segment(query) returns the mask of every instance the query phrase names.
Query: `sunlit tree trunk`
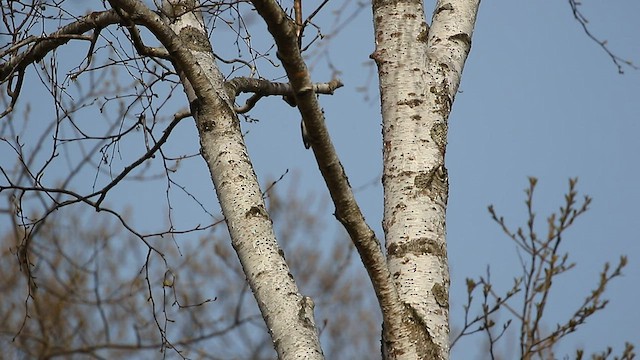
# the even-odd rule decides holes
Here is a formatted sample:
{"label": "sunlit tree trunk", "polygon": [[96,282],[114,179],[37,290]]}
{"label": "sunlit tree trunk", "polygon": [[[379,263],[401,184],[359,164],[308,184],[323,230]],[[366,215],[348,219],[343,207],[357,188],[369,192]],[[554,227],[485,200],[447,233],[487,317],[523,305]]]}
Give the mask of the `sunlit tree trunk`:
{"label": "sunlit tree trunk", "polygon": [[[313,316],[313,303],[310,298],[301,296],[286,263],[282,252],[277,243],[270,218],[266,210],[261,191],[241,133],[239,120],[224,86],[224,80],[216,64],[214,54],[198,6],[198,2],[194,0],[163,0],[162,12],[166,19],[155,14],[139,1],[125,0],[121,1],[111,0],[112,5],[136,16],[144,17],[145,24],[165,46],[174,60],[190,104],[200,137],[201,153],[208,166],[232,241],[271,336],[280,359],[323,359]],[[167,23],[173,32],[166,32]]]}
{"label": "sunlit tree trunk", "polygon": [[385,233],[388,265],[393,276],[401,300],[406,308],[403,331],[397,332],[384,331],[384,357],[391,359],[447,359],[449,351],[448,298],[449,281],[445,235],[445,214],[448,195],[448,177],[444,162],[447,140],[447,121],[460,80],[461,73],[469,50],[479,0],[439,1],[436,6],[431,28],[426,24],[422,1],[408,0],[376,0],[372,2],[376,48],[372,56],[378,67],[383,123],[383,181],[385,198],[383,228]]}

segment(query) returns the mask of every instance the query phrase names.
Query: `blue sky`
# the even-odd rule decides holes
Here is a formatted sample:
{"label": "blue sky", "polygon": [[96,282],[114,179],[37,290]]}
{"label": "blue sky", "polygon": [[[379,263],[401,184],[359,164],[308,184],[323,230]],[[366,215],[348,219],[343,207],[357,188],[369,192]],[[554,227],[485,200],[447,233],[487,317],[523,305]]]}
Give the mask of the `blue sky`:
{"label": "blue sky", "polygon": [[[540,226],[548,213],[559,208],[569,177],[580,177],[578,189],[594,198],[591,208],[568,234],[565,246],[579,266],[560,282],[552,300],[559,302],[553,314],[568,316],[591,289],[604,262],[615,262],[619,255],[625,254],[631,259],[624,276],[613,283],[608,294],[612,300],[607,310],[594,318],[561,349],[570,353],[573,346],[584,346],[592,352],[610,345],[621,346],[625,340],[637,343],[640,338],[636,329],[640,316],[635,308],[640,272],[637,208],[640,192],[635,184],[638,172],[640,102],[640,72],[630,69],[623,75],[619,75],[607,55],[583,33],[577,22],[573,20],[568,3],[491,1],[482,3],[472,49],[450,124],[448,163],[451,180],[451,195],[448,216],[449,251],[454,282],[462,276],[481,272],[486,264],[492,264],[495,281],[508,281],[516,263],[513,248],[486,215],[486,205],[492,203],[513,224],[522,224],[525,215],[522,190],[526,185],[526,175],[540,178],[537,201]],[[634,19],[640,12],[639,4],[629,0],[604,3],[583,2],[583,10],[594,32],[606,40],[617,54],[631,60],[640,61],[637,35],[640,27]],[[464,292],[460,281],[452,287],[453,320],[455,316],[456,295]]]}
{"label": "blue sky", "polygon": [[[630,258],[624,277],[615,281],[609,289],[610,306],[566,342],[559,355],[571,354],[576,346],[585,346],[588,351],[602,351],[608,344],[620,348],[625,340],[639,344],[637,299],[640,294],[640,224],[638,206],[640,199],[638,158],[640,126],[640,71],[628,68],[621,76],[607,55],[583,33],[566,2],[486,0],[481,5],[471,51],[451,118],[446,164],[449,170],[448,245],[452,278],[451,301],[452,324],[459,324],[465,292],[464,278],[481,275],[490,264],[496,286],[506,289],[519,269],[514,244],[510,243],[491,220],[486,209],[491,203],[514,227],[525,223],[524,191],[528,175],[540,178],[536,197],[540,232],[545,233],[544,218],[560,206],[570,177],[579,177],[578,190],[594,198],[590,211],[567,233],[564,247],[579,266],[558,282],[547,326],[554,327],[553,320],[570,314],[594,285],[604,262],[614,262],[623,254]],[[316,81],[329,81],[334,71],[325,62],[328,57],[346,86],[331,96],[321,96],[327,123],[350,180],[356,191],[367,220],[381,237],[382,201],[381,176],[381,123],[374,66],[368,56],[373,51],[371,11],[367,6],[335,36],[327,40],[327,57],[317,57],[313,75]],[[260,122],[243,124],[249,150],[262,183],[278,177],[288,169],[299,179],[300,190],[326,197],[326,189],[310,152],[303,148],[299,131],[299,114],[279,99],[264,99],[252,113]],[[640,3],[630,0],[586,3],[581,7],[594,33],[607,41],[611,49],[620,56],[640,63],[640,22]],[[131,217],[143,228],[153,229],[165,219],[162,196],[144,192],[150,184],[130,183],[107,200],[116,208],[131,209]],[[189,187],[209,209],[216,207],[206,169],[200,159],[185,161]],[[191,121],[179,126],[169,145],[176,152],[197,151],[197,141]],[[207,219],[186,197],[176,196],[176,220],[185,227]],[[477,337],[454,348],[453,359],[481,359]],[[326,33],[336,15],[328,10],[317,21]],[[267,50],[268,46],[259,42],[264,34],[254,33],[254,44]],[[174,96],[175,108],[185,106],[181,92]],[[291,174],[280,183],[283,188],[295,181]],[[41,108],[34,109],[34,117],[48,115]],[[214,47],[233,54],[232,50],[214,42]],[[366,85],[369,100],[358,88]],[[341,15],[357,6],[353,2]],[[130,196],[132,192],[138,195],[133,202]],[[139,151],[143,146],[131,143]],[[78,56],[68,52],[59,55]]]}

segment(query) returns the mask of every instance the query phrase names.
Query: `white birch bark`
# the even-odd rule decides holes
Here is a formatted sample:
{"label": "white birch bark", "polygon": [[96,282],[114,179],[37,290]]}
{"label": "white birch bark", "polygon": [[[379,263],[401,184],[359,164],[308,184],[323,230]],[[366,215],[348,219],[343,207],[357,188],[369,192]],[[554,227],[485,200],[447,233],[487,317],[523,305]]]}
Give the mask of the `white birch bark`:
{"label": "white birch bark", "polygon": [[447,136],[447,120],[460,80],[461,73],[468,53],[479,0],[438,1],[430,30],[425,21],[422,0],[373,0],[373,8],[376,48],[372,56],[378,65],[383,123],[383,182],[385,195],[383,228],[385,232],[388,266],[393,275],[400,298],[409,309],[406,330],[414,335],[400,335],[402,339],[419,339],[406,351],[385,350],[387,358],[402,359],[428,358],[447,359],[449,350],[448,299],[449,279],[445,235],[445,215],[448,192],[447,172],[444,164]]}
{"label": "white birch bark", "polygon": [[111,0],[111,4],[116,4],[133,16],[149,17],[147,26],[167,48],[178,68],[200,135],[201,153],[207,164],[225,217],[232,241],[271,336],[280,359],[304,358],[309,359],[323,359],[314,320],[312,299],[301,296],[285,261],[282,251],[277,244],[270,217],[266,211],[261,191],[241,134],[240,123],[224,87],[224,80],[217,66],[201,15],[197,9],[198,2],[194,0],[163,0],[162,12],[170,18],[168,22],[180,41],[176,42],[175,36],[166,35],[162,27],[167,25],[139,1]]}

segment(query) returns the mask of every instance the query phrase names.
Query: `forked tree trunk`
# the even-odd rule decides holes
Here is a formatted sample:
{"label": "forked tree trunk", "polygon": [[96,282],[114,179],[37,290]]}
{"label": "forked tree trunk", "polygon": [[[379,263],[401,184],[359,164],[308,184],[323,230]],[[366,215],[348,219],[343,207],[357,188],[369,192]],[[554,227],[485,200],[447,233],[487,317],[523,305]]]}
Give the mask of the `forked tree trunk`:
{"label": "forked tree trunk", "polygon": [[448,195],[448,177],[444,162],[447,140],[447,121],[460,80],[461,73],[469,50],[479,0],[453,0],[439,1],[436,5],[431,29],[426,25],[423,1],[411,0],[375,0],[372,2],[376,48],[372,56],[378,67],[383,123],[383,160],[384,212],[383,229],[385,233],[388,265],[403,303],[407,307],[404,332],[400,334],[386,332],[384,356],[389,359],[447,359],[449,352],[448,297],[449,281],[445,235],[445,214]]}

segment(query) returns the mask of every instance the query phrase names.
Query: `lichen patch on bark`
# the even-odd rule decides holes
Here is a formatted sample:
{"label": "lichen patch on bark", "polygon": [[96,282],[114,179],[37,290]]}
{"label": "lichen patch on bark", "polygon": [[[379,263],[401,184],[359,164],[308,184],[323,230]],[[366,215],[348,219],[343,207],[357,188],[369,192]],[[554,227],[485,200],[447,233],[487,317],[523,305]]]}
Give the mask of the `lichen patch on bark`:
{"label": "lichen patch on bark", "polygon": [[432,294],[433,294],[436,301],[439,305],[448,309],[449,305],[448,300],[448,294],[447,287],[439,283],[436,283],[432,288]]}
{"label": "lichen patch on bark", "polygon": [[436,122],[431,129],[430,133],[431,137],[434,141],[438,147],[442,155],[444,155],[446,150],[447,140],[447,135],[448,127],[445,122]]}
{"label": "lichen patch on bark", "polygon": [[208,38],[207,39],[206,35],[197,29],[191,26],[186,26],[180,30],[179,36],[183,42],[189,49],[193,51],[204,52],[212,52],[212,48]]}

